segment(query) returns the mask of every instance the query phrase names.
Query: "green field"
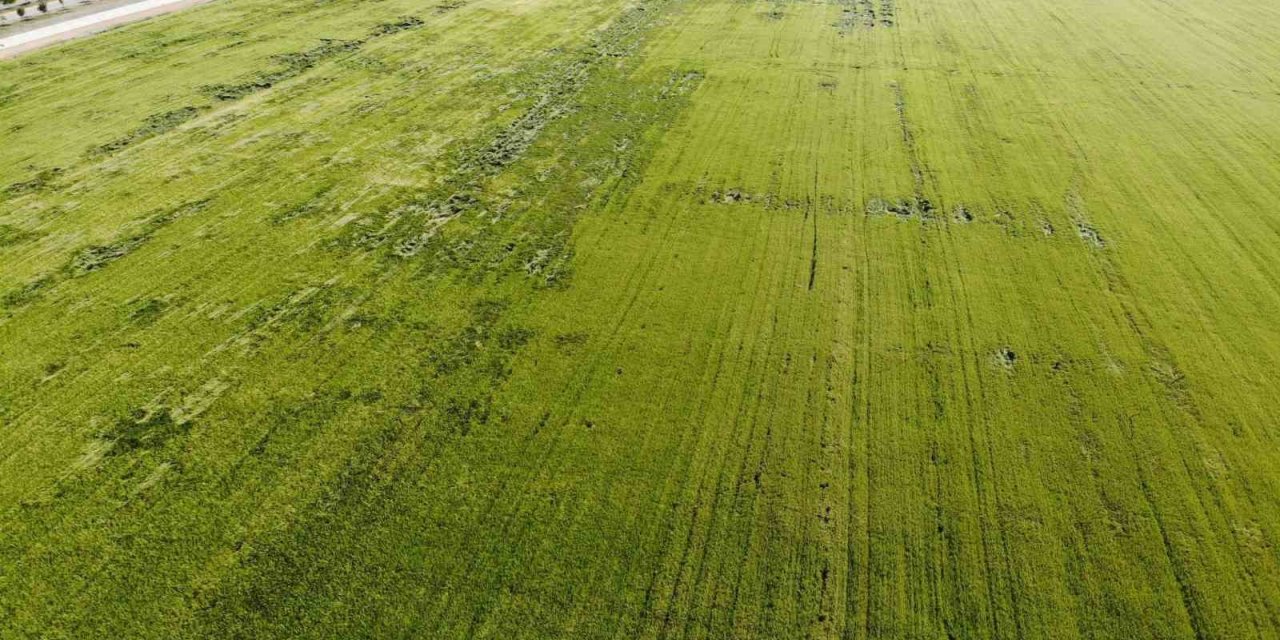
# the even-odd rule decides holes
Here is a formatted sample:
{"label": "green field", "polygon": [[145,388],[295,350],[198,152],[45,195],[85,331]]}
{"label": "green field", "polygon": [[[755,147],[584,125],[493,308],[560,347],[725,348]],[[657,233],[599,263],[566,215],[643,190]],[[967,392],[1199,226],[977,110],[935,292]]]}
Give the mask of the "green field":
{"label": "green field", "polygon": [[223,0],[0,63],[0,638],[1043,638],[1280,639],[1280,19],[1280,5],[1262,0]]}

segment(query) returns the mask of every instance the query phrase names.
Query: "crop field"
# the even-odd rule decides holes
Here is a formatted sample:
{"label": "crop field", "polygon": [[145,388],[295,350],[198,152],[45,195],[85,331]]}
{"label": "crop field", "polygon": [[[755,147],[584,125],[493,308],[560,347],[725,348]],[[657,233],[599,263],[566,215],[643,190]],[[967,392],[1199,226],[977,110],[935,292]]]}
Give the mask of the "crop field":
{"label": "crop field", "polygon": [[223,0],[0,62],[0,638],[1003,638],[1280,639],[1280,4],[1258,0]]}

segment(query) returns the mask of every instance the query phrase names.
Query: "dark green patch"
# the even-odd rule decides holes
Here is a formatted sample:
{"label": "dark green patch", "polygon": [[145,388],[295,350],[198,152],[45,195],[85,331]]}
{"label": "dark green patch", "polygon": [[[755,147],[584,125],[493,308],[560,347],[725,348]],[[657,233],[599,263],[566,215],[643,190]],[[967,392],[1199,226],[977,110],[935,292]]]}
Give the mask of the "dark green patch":
{"label": "dark green patch", "polygon": [[11,308],[22,306],[37,299],[56,282],[56,278],[49,275],[43,275],[14,290],[7,292],[0,300],[4,307]]}
{"label": "dark green patch", "polygon": [[554,345],[561,351],[565,353],[575,353],[589,341],[589,335],[584,332],[571,332],[558,334],[553,339]]}
{"label": "dark green patch", "polygon": [[182,107],[182,108],[152,115],[147,117],[141,126],[120,138],[96,148],[93,152],[100,155],[114,153],[139,142],[162,134],[172,130],[200,115],[201,109],[193,106]]}
{"label": "dark green patch", "polygon": [[55,178],[60,175],[64,170],[59,167],[54,167],[41,170],[34,176],[31,179],[11,184],[4,190],[4,194],[12,196],[24,194],[39,191],[46,189]]}
{"label": "dark green patch", "polygon": [[323,39],[321,44],[306,51],[282,54],[273,57],[272,60],[281,66],[275,69],[258,73],[240,82],[208,85],[201,87],[201,91],[213,100],[226,102],[238,100],[254,93],[268,89],[281,82],[298,77],[324,60],[343,53],[357,50],[364,44],[365,40],[345,40]]}
{"label": "dark green patch", "polygon": [[113,447],[109,450],[108,455],[117,456],[140,450],[153,450],[162,447],[172,438],[186,432],[190,427],[190,422],[180,422],[174,419],[171,412],[165,407],[149,409],[137,409],[128,416],[117,420],[110,429],[100,434],[102,438],[113,442]]}
{"label": "dark green patch", "polygon": [[131,237],[106,245],[95,245],[84,248],[74,256],[68,266],[68,272],[71,277],[78,277],[99,270],[114,261],[127,255],[147,240],[147,236],[141,235]]}
{"label": "dark green patch", "polygon": [[79,277],[98,270],[127,255],[145,243],[161,229],[177,219],[203,210],[211,200],[207,199],[184,204],[155,214],[139,223],[140,229],[109,244],[89,246],[77,253],[63,270],[70,277]]}
{"label": "dark green patch", "polygon": [[97,271],[128,255],[151,239],[158,231],[179,218],[197,213],[205,209],[212,200],[207,198],[154,213],[150,216],[128,226],[133,230],[110,243],[88,246],[78,251],[57,272],[44,275],[16,290],[8,292],[0,300],[0,306],[14,308],[28,304],[65,279],[81,277]]}
{"label": "dark green patch", "polygon": [[42,377],[47,379],[57,375],[59,373],[66,368],[66,363],[61,361],[48,362],[42,369]]}
{"label": "dark green patch", "polygon": [[129,314],[130,321],[137,325],[144,326],[152,324],[159,319],[163,315],[170,305],[166,300],[155,298],[151,298],[135,306]]}
{"label": "dark green patch", "polygon": [[[572,277],[571,227],[576,213],[597,197],[607,197],[628,181],[628,168],[646,155],[648,145],[634,144],[642,134],[683,104],[683,98],[698,85],[703,75],[695,71],[673,73],[664,84],[632,83],[621,61],[639,49],[658,12],[634,7],[579,49],[560,53],[546,62],[535,63],[520,73],[512,91],[529,97],[527,108],[519,117],[480,139],[459,145],[447,154],[453,169],[440,185],[388,204],[348,227],[331,245],[337,249],[362,250],[385,248],[393,258],[421,256],[443,268],[464,272],[472,281],[506,273],[523,273],[545,288],[565,288]],[[488,193],[484,184],[496,175],[511,173],[514,183],[532,186],[533,193]],[[553,163],[538,169],[518,161],[533,151],[551,125],[557,125],[558,143],[537,150],[539,158]],[[567,147],[573,149],[571,163],[559,158]]]}
{"label": "dark green patch", "polygon": [[370,33],[370,38],[375,38],[396,33],[421,26],[425,23],[421,19],[413,16],[403,16],[394,21],[377,25]]}
{"label": "dark green patch", "polygon": [[39,237],[43,234],[36,232],[25,230],[13,225],[5,224],[0,224],[0,248],[16,245]]}
{"label": "dark green patch", "polygon": [[270,217],[270,222],[274,225],[281,225],[297,219],[308,218],[324,212],[330,209],[332,204],[327,197],[331,189],[326,187],[317,190],[310,196],[298,203],[282,208]]}
{"label": "dark green patch", "polygon": [[469,324],[451,337],[442,341],[427,357],[427,361],[434,370],[437,377],[448,375],[458,370],[473,364],[483,352],[495,331],[495,327],[507,305],[504,300],[479,300],[473,307]]}
{"label": "dark green patch", "polygon": [[320,45],[304,51],[281,54],[271,57],[272,61],[279,65],[277,68],[257,73],[240,82],[208,85],[200,88],[204,94],[216,101],[234,101],[270,88],[280,83],[302,75],[327,59],[358,50],[372,40],[422,26],[424,22],[419,18],[412,16],[403,16],[391,22],[380,24],[373,28],[366,38],[353,40],[322,39]]}
{"label": "dark green patch", "polygon": [[462,436],[469,435],[474,427],[486,425],[490,420],[491,402],[485,402],[479,398],[466,398],[448,397],[443,404],[441,425],[447,433]]}

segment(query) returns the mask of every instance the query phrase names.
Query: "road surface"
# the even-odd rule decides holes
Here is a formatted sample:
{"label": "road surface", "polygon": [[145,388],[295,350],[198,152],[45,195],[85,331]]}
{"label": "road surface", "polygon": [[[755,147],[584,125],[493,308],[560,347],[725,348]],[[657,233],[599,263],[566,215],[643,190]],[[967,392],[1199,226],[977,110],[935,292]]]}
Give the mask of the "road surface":
{"label": "road surface", "polygon": [[123,3],[98,3],[73,6],[63,11],[17,24],[12,27],[0,31],[0,59],[9,58],[47,46],[80,37],[97,33],[125,24],[168,13],[206,2],[211,0],[137,0]]}

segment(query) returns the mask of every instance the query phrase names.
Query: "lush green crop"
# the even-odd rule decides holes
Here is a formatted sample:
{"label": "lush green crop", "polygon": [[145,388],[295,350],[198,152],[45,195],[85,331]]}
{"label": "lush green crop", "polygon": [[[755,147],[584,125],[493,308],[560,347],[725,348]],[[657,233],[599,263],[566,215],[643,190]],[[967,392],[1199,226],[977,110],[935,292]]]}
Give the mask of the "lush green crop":
{"label": "lush green crop", "polygon": [[1280,7],[1250,0],[850,0],[838,3],[713,0],[223,1],[0,63],[0,637],[847,638],[1276,638],[1280,633],[1280,159]]}

